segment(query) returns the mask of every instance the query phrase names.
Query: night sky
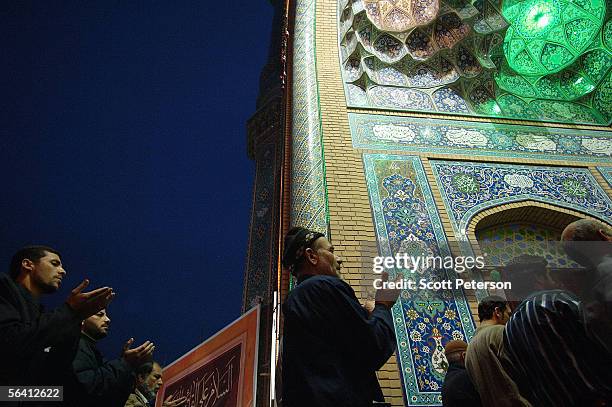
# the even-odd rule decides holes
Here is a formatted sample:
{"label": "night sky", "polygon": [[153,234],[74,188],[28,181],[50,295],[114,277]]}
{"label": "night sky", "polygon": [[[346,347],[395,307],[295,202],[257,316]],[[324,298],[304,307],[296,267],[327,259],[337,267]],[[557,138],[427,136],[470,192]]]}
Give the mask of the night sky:
{"label": "night sky", "polygon": [[240,313],[249,224],[254,164],[246,156],[246,120],[254,113],[260,72],[266,60],[273,10],[268,1],[39,1],[5,0],[0,3],[0,91],[0,174],[1,186],[0,261],[5,272],[12,254],[25,244],[47,244],[60,250],[68,274],[59,292],[48,298],[49,305],[60,303],[85,276],[91,280],[91,288],[110,284],[118,294],[108,310],[112,320],[110,335],[98,344],[107,358],[118,357],[123,342],[133,336],[137,345],[150,338],[156,345],[155,358],[166,365],[238,317]]}

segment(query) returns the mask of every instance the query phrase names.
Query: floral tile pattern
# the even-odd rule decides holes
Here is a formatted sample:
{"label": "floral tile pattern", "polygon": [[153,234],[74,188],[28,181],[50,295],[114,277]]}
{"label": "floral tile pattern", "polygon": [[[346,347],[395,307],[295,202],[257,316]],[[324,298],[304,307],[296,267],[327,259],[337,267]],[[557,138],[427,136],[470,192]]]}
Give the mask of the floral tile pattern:
{"label": "floral tile pattern", "polygon": [[[443,290],[439,291],[421,290],[411,291],[405,290],[392,310],[398,343],[398,359],[407,406],[428,406],[441,405],[440,391],[447,365],[443,352],[444,347],[450,339],[469,340],[474,334],[474,324],[462,290]],[[373,213],[380,255],[389,256],[399,253],[436,255],[447,256],[450,252],[423,167],[418,157],[375,154],[364,154],[364,161],[366,177]],[[458,277],[453,269],[438,270],[421,269],[416,271],[416,279],[425,278],[431,281]]]}
{"label": "floral tile pattern", "polygon": [[472,217],[485,209],[507,203],[521,201],[529,199],[575,210],[606,221],[612,219],[612,201],[598,184],[588,169],[502,164],[432,160],[430,162],[447,211],[456,233],[463,236]]}

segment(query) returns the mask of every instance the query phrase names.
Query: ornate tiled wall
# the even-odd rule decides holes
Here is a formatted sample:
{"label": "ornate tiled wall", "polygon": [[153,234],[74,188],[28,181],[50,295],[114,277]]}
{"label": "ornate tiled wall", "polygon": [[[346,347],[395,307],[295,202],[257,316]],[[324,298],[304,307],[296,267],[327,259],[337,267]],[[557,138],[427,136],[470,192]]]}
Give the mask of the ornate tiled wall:
{"label": "ornate tiled wall", "polygon": [[606,132],[594,131],[487,123],[414,118],[350,113],[349,117],[354,147],[369,149],[451,154],[466,154],[487,157],[533,158],[538,159],[569,161],[609,162],[612,158],[612,135]]}
{"label": "ornate tiled wall", "polygon": [[[436,255],[446,256],[450,254],[444,231],[419,157],[376,154],[364,154],[364,165],[379,247],[380,255],[391,256],[400,252],[404,253]],[[440,405],[441,400],[440,391],[446,367],[446,361],[443,355],[443,347],[449,340],[456,339],[468,340],[474,334],[474,325],[465,298],[460,290],[447,291],[405,290],[393,310],[398,346],[399,368],[403,378],[405,396],[410,405]],[[454,270],[435,271],[422,269],[417,271],[419,279],[438,280],[457,277]]]}
{"label": "ornate tiled wall", "polygon": [[341,67],[348,106],[512,118],[570,123],[610,123],[612,116],[612,27],[604,0],[480,0],[473,2],[461,0],[338,0],[338,32]]}
{"label": "ornate tiled wall", "polygon": [[[345,260],[342,277],[354,285],[362,280],[363,247],[376,237],[381,254],[424,247],[445,254],[449,251],[445,233],[452,234],[451,222],[429,162],[443,156],[455,161],[454,155],[469,156],[481,161],[507,159],[512,162],[537,160],[541,167],[553,171],[555,164],[596,191],[585,167],[592,165],[608,166],[612,153],[610,132],[479,123],[456,120],[456,115],[587,123],[608,123],[610,118],[601,113],[609,94],[602,91],[609,87],[610,63],[608,28],[598,27],[588,47],[570,45],[574,61],[546,75],[516,75],[517,53],[509,54],[514,65],[506,65],[503,44],[509,30],[499,1],[419,0],[412,4],[407,0],[315,0],[297,0],[294,37],[293,68],[292,190],[291,223],[309,225],[325,232],[328,212],[334,244]],[[418,298],[406,292],[393,310],[398,338],[398,375],[393,359],[377,374],[387,400],[394,406],[441,405],[439,390],[444,373],[443,345],[451,338],[470,339],[475,328],[464,292],[448,292],[435,297]],[[579,203],[596,204],[595,200],[580,202],[581,186],[570,181],[564,186],[576,196],[563,204],[568,208],[579,208]],[[436,120],[410,117],[410,111],[439,113]],[[570,10],[586,18],[587,0]],[[361,160],[364,148],[389,154],[365,154]],[[533,61],[548,70],[549,61]],[[574,173],[568,162],[583,166]],[[559,0],[564,11],[569,6],[566,0]],[[509,177],[510,182],[520,183],[522,178]],[[563,27],[572,28],[571,21],[563,21]],[[325,143],[323,162],[321,138]],[[325,198],[329,184],[329,205]]]}
{"label": "ornate tiled wall", "polygon": [[245,277],[243,305],[244,311],[268,297],[270,285],[270,274],[274,259],[272,253],[273,235],[272,231],[274,215],[275,199],[274,189],[275,183],[276,161],[275,146],[274,141],[259,147],[255,158],[256,166],[256,171],[249,241],[249,247]]}
{"label": "ornate tiled wall", "polygon": [[431,165],[448,214],[456,233],[464,236],[469,221],[475,214],[489,208],[506,203],[529,199],[583,212],[600,219],[608,221],[612,218],[612,202],[587,169],[578,168],[549,167],[526,165],[519,165],[431,160]]}
{"label": "ornate tiled wall", "polygon": [[294,32],[293,71],[292,153],[291,214],[291,225],[306,227],[326,234],[328,230],[328,220],[320,119],[315,51],[315,0],[297,0]]}
{"label": "ornate tiled wall", "polygon": [[550,267],[556,268],[579,267],[566,254],[558,243],[560,239],[560,232],[534,225],[516,223],[498,226],[487,229],[476,235],[480,249],[485,254],[487,265],[494,266],[503,266],[519,255],[528,254],[542,257],[546,259]]}
{"label": "ornate tiled wall", "polygon": [[[359,149],[400,152],[405,155],[364,154],[365,172],[379,246],[380,255],[390,255],[415,248],[426,248],[433,254],[447,254],[448,245],[435,202],[430,189],[439,191],[445,214],[464,254],[472,254],[472,246],[467,242],[466,229],[471,217],[485,209],[512,202],[533,200],[578,211],[608,221],[612,218],[612,202],[587,168],[460,161],[453,161],[453,155],[479,157],[486,161],[488,157],[558,162],[610,163],[612,153],[612,138],[609,132],[486,123],[353,113],[348,113],[353,147]],[[436,388],[441,384],[441,377],[436,370],[431,345],[442,343],[460,334],[468,341],[471,336],[472,322],[463,292],[456,292],[447,298],[434,298],[435,305],[420,306],[404,291],[401,306],[394,310],[399,353],[398,359],[407,405],[439,405],[440,401]],[[483,236],[483,252],[491,251],[491,259],[502,262],[508,259],[509,247],[496,251],[499,241],[498,230],[492,236]],[[543,247],[533,244],[528,249],[549,257],[552,266],[565,267],[568,259],[556,247]],[[518,224],[512,234],[516,243],[535,241],[535,235],[549,233],[527,225],[521,228]],[[420,157],[432,154],[447,156],[446,160],[428,158],[433,177],[429,185]],[[456,310],[459,320],[448,319],[447,309]],[[597,167],[605,177],[611,175],[610,167]],[[474,294],[478,299],[488,294],[478,289]],[[482,276],[472,275],[478,280]]]}

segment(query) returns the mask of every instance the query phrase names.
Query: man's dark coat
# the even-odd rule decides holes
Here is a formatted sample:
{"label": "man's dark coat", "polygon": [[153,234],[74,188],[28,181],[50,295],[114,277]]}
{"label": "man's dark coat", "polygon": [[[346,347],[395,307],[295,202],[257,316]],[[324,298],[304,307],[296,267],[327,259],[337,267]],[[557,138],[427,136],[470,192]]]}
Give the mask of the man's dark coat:
{"label": "man's dark coat", "polygon": [[303,278],[290,293],[283,308],[284,318],[284,335],[282,349],[282,387],[284,407],[314,406],[321,407],[354,407],[371,406],[373,400],[384,401],[375,373],[389,358],[395,350],[395,334],[390,311],[384,305],[377,305],[371,315],[360,305],[352,288],[341,279],[331,276],[318,275]]}

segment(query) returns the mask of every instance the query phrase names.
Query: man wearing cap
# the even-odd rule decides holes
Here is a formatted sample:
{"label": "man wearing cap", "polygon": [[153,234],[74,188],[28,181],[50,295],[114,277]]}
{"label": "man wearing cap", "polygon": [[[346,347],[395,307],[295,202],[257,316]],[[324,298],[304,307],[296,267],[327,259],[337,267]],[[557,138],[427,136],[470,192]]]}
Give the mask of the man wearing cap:
{"label": "man wearing cap", "polygon": [[465,368],[465,358],[467,347],[467,343],[460,340],[450,340],[445,347],[445,355],[449,365],[441,391],[443,407],[477,407],[481,406],[479,395],[469,377]]}
{"label": "man wearing cap", "polygon": [[400,291],[378,293],[374,310],[369,314],[358,301],[352,288],[338,276],[342,261],[339,256],[335,255],[333,246],[323,234],[299,227],[290,230],[285,239],[283,262],[297,279],[297,285],[289,294],[283,307],[284,319],[284,334],[282,348],[282,407],[316,406],[321,407],[361,407],[372,406],[374,401],[385,401],[375,373],[389,358],[395,350],[395,334],[390,310]]}

